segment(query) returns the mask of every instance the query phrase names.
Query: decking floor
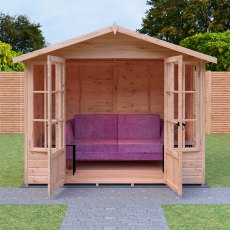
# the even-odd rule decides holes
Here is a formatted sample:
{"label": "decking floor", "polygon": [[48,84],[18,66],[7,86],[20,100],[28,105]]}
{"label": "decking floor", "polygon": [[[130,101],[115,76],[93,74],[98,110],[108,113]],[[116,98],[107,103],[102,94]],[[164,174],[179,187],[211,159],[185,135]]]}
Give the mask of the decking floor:
{"label": "decking floor", "polygon": [[73,176],[72,170],[67,170],[66,176],[65,183],[88,184],[159,184],[164,183],[164,174],[162,170],[162,161],[77,161],[77,166],[75,174]]}

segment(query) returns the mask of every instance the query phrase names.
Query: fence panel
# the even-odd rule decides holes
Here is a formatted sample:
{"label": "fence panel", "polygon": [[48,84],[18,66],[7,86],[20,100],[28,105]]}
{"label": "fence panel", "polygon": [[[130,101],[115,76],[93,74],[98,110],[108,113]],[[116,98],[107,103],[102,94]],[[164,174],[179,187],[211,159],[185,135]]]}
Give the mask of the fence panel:
{"label": "fence panel", "polygon": [[206,133],[230,133],[230,72],[212,72],[208,71],[206,74]]}
{"label": "fence panel", "polygon": [[0,72],[0,133],[4,134],[11,133],[24,133],[24,72]]}
{"label": "fence panel", "polygon": [[[206,74],[205,84],[206,86],[205,98],[206,98],[205,102],[206,120],[205,118],[206,126],[206,133],[230,133],[230,72],[215,72],[207,71]],[[0,133],[24,133],[24,72],[0,72]]]}

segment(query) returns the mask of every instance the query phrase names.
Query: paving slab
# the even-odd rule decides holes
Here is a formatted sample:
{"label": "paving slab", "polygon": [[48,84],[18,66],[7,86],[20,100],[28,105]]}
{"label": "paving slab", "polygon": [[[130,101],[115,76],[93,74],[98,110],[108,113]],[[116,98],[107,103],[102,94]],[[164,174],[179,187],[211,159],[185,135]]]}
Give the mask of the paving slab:
{"label": "paving slab", "polygon": [[108,230],[117,229],[138,229],[142,230],[153,229],[169,229],[169,227],[161,207],[162,204],[230,204],[230,188],[217,188],[195,187],[188,187],[183,189],[184,194],[182,198],[166,187],[129,187],[98,187],[78,187],[80,188],[68,187],[62,188],[50,198],[47,194],[47,188],[37,187],[15,188],[0,188],[0,204],[67,204],[68,208],[61,227],[62,230],[73,229],[83,230],[94,229],[104,229]]}

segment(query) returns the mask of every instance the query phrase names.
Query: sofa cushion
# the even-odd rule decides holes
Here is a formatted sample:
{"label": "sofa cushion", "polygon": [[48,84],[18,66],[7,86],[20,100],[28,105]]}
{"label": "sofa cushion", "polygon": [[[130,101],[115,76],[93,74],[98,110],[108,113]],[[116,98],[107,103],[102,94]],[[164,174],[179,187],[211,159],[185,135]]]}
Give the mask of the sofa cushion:
{"label": "sofa cushion", "polygon": [[161,141],[160,137],[159,139],[120,139],[118,140],[119,150],[120,153],[142,153],[163,153],[163,146],[161,142]]}
{"label": "sofa cushion", "polygon": [[87,152],[101,152],[103,155],[103,153],[118,152],[118,146],[117,139],[77,139],[76,142],[76,152],[85,152],[87,155]]}
{"label": "sofa cushion", "polygon": [[77,152],[76,155],[76,159],[79,160],[97,160],[114,161],[114,160],[119,161],[123,161],[132,160],[132,161],[139,160],[137,161],[144,160],[162,160],[163,158],[163,154],[161,153],[117,153],[119,152],[111,153],[92,152],[86,152],[88,153],[82,152]]}
{"label": "sofa cushion", "polygon": [[76,139],[117,139],[118,132],[117,129],[117,115],[75,115],[75,127]]}
{"label": "sofa cushion", "polygon": [[152,139],[150,138],[156,139],[160,138],[160,115],[156,114],[152,115],[118,115],[118,139],[136,139],[140,138],[147,139]]}

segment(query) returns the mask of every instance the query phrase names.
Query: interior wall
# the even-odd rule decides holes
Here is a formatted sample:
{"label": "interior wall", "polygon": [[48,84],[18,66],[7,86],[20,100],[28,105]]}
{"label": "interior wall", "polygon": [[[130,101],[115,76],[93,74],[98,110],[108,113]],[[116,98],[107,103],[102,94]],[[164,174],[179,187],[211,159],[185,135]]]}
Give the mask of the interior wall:
{"label": "interior wall", "polygon": [[99,60],[69,60],[66,64],[66,115],[67,119],[71,119],[76,114],[160,114],[163,119],[164,97],[164,63],[160,60]]}

